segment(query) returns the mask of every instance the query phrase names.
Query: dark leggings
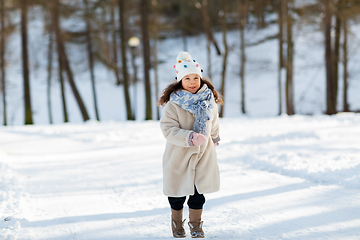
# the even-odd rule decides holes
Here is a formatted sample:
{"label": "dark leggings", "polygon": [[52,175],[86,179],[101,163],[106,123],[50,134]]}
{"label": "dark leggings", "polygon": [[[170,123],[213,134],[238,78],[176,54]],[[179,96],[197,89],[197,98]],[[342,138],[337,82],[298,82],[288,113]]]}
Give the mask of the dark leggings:
{"label": "dark leggings", "polygon": [[[205,202],[205,198],[203,194],[199,194],[196,188],[195,189],[195,193],[194,195],[190,195],[188,200],[187,203],[190,209],[202,209]],[[177,210],[181,210],[183,207],[184,203],[186,199],[186,196],[182,197],[168,197],[168,200],[170,204],[172,209]]]}

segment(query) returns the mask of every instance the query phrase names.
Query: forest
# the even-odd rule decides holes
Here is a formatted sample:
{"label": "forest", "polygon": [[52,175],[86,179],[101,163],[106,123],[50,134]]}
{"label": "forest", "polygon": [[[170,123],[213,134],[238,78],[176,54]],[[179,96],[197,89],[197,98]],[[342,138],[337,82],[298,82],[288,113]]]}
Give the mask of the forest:
{"label": "forest", "polygon": [[[351,31],[351,26],[357,25],[360,20],[360,1],[352,0],[130,0],[0,0],[0,114],[3,125],[9,125],[8,101],[13,97],[7,90],[11,84],[8,71],[11,67],[9,59],[14,55],[9,46],[13,35],[17,35],[21,39],[19,61],[21,61],[21,75],[23,100],[24,124],[34,124],[32,100],[37,97],[31,90],[32,83],[31,72],[34,67],[29,49],[28,33],[34,30],[29,27],[31,22],[41,21],[43,28],[39,37],[47,39],[46,45],[38,46],[46,51],[46,67],[40,70],[46,74],[48,123],[53,124],[52,89],[54,82],[61,86],[62,122],[69,122],[66,87],[70,88],[83,121],[90,120],[88,107],[93,109],[97,122],[102,119],[98,103],[96,68],[99,64],[112,73],[116,80],[113,84],[114,88],[122,86],[121,96],[124,100],[123,110],[127,120],[147,120],[158,119],[160,115],[156,101],[161,93],[158,78],[158,69],[162,62],[158,55],[161,40],[173,38],[181,39],[183,50],[187,51],[190,37],[201,35],[206,36],[206,47],[204,51],[208,62],[205,70],[211,80],[213,71],[211,59],[214,53],[221,58],[221,74],[218,92],[223,96],[224,104],[220,109],[220,117],[224,116],[224,107],[227,103],[227,94],[225,86],[229,80],[228,67],[232,60],[228,56],[232,49],[228,42],[229,32],[238,32],[237,45],[239,49],[238,80],[242,89],[238,91],[241,101],[241,112],[247,115],[247,72],[248,48],[270,41],[277,42],[277,84],[278,114],[297,115],[294,99],[294,57],[296,56],[294,36],[294,28],[304,25],[313,26],[323,37],[323,61],[326,86],[325,96],[326,110],[322,113],[331,115],[340,112],[360,111],[351,107],[348,100],[349,82],[352,76],[349,68],[349,46],[355,46],[357,42],[351,42],[355,33]],[[76,65],[71,59],[72,51],[68,49],[69,44],[78,46],[86,52],[88,80],[91,84],[92,106],[86,106],[75,77]],[[276,31],[252,42],[245,40],[249,29],[259,31],[275,26]],[[129,89],[142,82],[144,103],[137,103]],[[144,119],[140,119],[135,113],[135,104],[144,104]],[[221,33],[221,41],[213,35],[217,33]],[[342,103],[340,107],[337,100],[341,97]],[[141,59],[141,64],[135,61],[135,58]]]}

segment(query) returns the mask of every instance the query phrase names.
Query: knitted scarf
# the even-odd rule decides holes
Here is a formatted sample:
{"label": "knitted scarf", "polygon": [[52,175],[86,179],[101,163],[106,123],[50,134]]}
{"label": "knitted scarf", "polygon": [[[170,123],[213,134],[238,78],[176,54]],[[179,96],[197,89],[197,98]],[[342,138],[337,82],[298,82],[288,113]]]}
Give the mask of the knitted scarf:
{"label": "knitted scarf", "polygon": [[194,131],[202,134],[207,135],[207,126],[206,122],[211,119],[213,112],[215,102],[213,94],[211,90],[205,84],[205,91],[199,93],[193,94],[189,92],[185,91],[179,91],[173,92],[170,96],[170,100],[179,106],[183,109],[193,114],[196,119],[194,123]]}

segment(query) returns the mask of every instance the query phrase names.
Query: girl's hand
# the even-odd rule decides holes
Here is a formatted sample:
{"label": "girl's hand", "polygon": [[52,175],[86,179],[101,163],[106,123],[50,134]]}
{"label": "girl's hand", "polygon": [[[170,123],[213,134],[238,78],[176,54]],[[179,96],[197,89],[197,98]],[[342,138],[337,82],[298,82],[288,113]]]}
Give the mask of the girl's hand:
{"label": "girl's hand", "polygon": [[217,143],[214,143],[215,148],[216,147],[219,146],[219,145],[218,141]]}
{"label": "girl's hand", "polygon": [[192,134],[192,138],[191,141],[195,146],[199,146],[205,144],[207,140],[206,136],[203,135],[195,132]]}

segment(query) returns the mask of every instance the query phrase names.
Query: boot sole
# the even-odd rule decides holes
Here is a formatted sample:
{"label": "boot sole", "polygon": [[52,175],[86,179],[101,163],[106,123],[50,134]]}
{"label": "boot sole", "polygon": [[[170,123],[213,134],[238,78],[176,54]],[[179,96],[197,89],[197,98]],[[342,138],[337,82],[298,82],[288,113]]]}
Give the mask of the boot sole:
{"label": "boot sole", "polygon": [[174,238],[185,238],[186,236],[187,235],[183,236],[179,236],[173,235]]}

